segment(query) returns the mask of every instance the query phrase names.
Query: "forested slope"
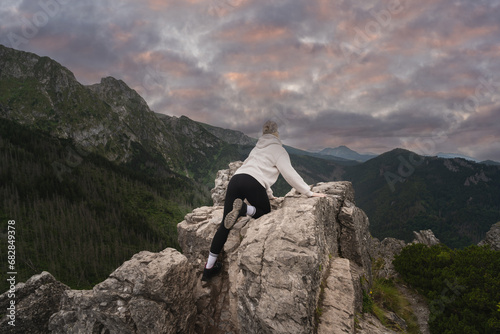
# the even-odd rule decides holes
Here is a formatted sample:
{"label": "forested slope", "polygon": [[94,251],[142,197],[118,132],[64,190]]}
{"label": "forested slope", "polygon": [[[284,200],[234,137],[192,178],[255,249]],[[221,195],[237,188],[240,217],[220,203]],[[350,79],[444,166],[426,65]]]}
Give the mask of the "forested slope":
{"label": "forested slope", "polygon": [[[38,131],[31,130],[3,118],[0,123],[0,221],[5,222],[12,219],[16,220],[16,265],[19,281],[25,280],[32,275],[47,269],[59,279],[75,288],[89,287],[102,279],[133,254],[142,250],[158,251],[167,247],[178,247],[176,225],[193,206],[206,204],[208,191],[188,179],[170,172],[169,176],[159,177],[160,173],[150,178],[144,173],[116,165],[97,155],[88,153],[75,146],[72,141],[58,139]],[[7,223],[1,225],[2,238],[1,257],[5,259]],[[5,290],[6,282],[2,280],[1,290]]]}

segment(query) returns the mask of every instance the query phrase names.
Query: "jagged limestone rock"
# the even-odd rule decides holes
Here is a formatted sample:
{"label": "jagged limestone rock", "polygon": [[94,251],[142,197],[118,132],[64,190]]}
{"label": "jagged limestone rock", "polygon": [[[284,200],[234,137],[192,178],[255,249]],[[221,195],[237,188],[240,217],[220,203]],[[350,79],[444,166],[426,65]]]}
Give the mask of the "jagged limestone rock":
{"label": "jagged limestone rock", "polygon": [[338,220],[340,225],[340,231],[339,244],[340,256],[350,259],[368,275],[366,278],[369,282],[370,286],[372,281],[371,272],[371,259],[369,253],[371,246],[371,236],[369,232],[369,220],[365,213],[351,202],[347,199],[343,201],[343,205],[338,216]]}
{"label": "jagged limestone rock", "polygon": [[329,255],[338,256],[337,232],[335,229],[333,205],[334,199],[285,198],[281,208],[249,223],[247,232],[240,245],[236,250],[237,256],[236,262],[228,264],[232,266],[237,265],[232,272],[238,279],[236,294],[240,327],[255,333],[310,333],[314,326],[314,317],[325,269],[328,267]]}
{"label": "jagged limestone rock", "polygon": [[30,333],[35,334],[48,332],[48,322],[51,315],[58,311],[59,304],[64,292],[71,288],[59,282],[48,272],[44,272],[33,276],[24,283],[19,283],[16,285],[14,298],[9,298],[10,290],[0,295],[0,307],[3,314],[10,305],[10,300],[15,300],[15,328],[7,323],[13,319],[3,316],[0,321],[0,333]]}
{"label": "jagged limestone rock", "polygon": [[392,263],[395,255],[399,254],[406,245],[404,241],[393,238],[384,238],[381,242],[376,238],[372,238],[372,255],[374,267],[374,272],[372,273],[378,277],[388,279],[395,277],[397,273]]}
{"label": "jagged limestone rock", "polygon": [[[374,265],[374,274],[378,277],[388,279],[396,277],[397,274],[392,263],[396,254],[397,256],[401,251],[407,245],[404,241],[393,238],[384,238],[381,242],[376,238],[372,238],[371,255]],[[431,229],[426,230],[422,230],[418,232],[414,231],[413,233],[415,238],[410,244],[420,243],[430,247],[431,246],[439,244],[441,242],[435,236]]]}
{"label": "jagged limestone rock", "polygon": [[411,243],[420,243],[430,247],[436,245],[440,243],[439,239],[437,239],[432,231],[433,230],[427,229],[429,230],[422,230],[418,232],[414,231],[413,232],[413,233],[415,237],[414,241]]}
{"label": "jagged limestone rock", "polygon": [[497,223],[493,225],[487,233],[485,239],[478,243],[479,246],[488,245],[494,250],[499,251],[500,249],[500,222],[497,222]]}
{"label": "jagged limestone rock", "polygon": [[[371,281],[371,264],[368,251],[371,238],[368,231],[368,220],[362,211],[353,205],[354,192],[349,182],[318,183],[313,189],[331,195],[327,198],[308,198],[292,191],[283,198],[278,198],[272,201],[273,212],[259,218],[240,221],[233,227],[220,258],[224,266],[223,273],[208,284],[198,284],[197,289],[198,320],[196,326],[196,333],[312,333],[315,327],[317,309],[323,307],[320,302],[321,286],[329,280],[341,284],[333,288],[344,291],[352,291],[352,307],[348,314],[354,314],[355,310],[360,311],[362,304],[361,280]],[[212,238],[222,219],[223,201],[218,196],[217,206],[198,208],[186,216],[185,220],[178,225],[179,241],[184,253],[197,269],[200,278]],[[218,173],[221,184],[229,180],[228,175],[234,168]],[[343,269],[348,268],[350,280],[345,281],[345,271],[340,270],[335,259],[343,260]],[[335,323],[336,319],[323,318],[324,324]],[[341,253],[346,259],[339,259]],[[351,323],[349,331],[354,329]],[[344,275],[337,277],[338,272]]]}
{"label": "jagged limestone rock", "polygon": [[233,176],[236,171],[243,163],[242,161],[237,161],[229,164],[229,169],[223,170],[218,171],[216,176],[214,188],[211,191],[211,196],[215,207],[216,206],[223,206],[225,198],[227,186],[231,177]]}
{"label": "jagged limestone rock", "polygon": [[320,321],[317,332],[319,334],[331,334],[354,333],[355,320],[355,293],[349,260],[341,258],[334,258],[331,264],[330,271],[324,287],[323,297],[322,305],[317,308],[317,313],[320,314]]}
{"label": "jagged limestone rock", "polygon": [[355,334],[395,334],[398,332],[389,329],[382,325],[378,318],[371,314],[365,312],[359,320]]}
{"label": "jagged limestone rock", "polygon": [[174,249],[168,248],[161,252],[155,253],[144,251],[135,255],[112,273],[109,278],[97,285],[91,290],[66,290],[62,300],[60,310],[50,318],[49,328],[52,333],[185,333],[193,333],[196,310],[194,295],[195,277],[190,264],[185,257]]}

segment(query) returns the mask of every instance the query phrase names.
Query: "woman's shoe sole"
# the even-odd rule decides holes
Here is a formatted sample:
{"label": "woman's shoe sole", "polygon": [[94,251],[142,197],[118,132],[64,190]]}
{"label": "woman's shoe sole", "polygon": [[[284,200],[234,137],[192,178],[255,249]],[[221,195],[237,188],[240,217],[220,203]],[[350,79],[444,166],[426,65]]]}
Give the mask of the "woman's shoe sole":
{"label": "woman's shoe sole", "polygon": [[233,210],[227,214],[227,215],[224,220],[224,227],[229,230],[233,227],[237,220],[239,216],[239,214],[243,204],[243,201],[239,198],[238,198],[234,200],[233,205]]}

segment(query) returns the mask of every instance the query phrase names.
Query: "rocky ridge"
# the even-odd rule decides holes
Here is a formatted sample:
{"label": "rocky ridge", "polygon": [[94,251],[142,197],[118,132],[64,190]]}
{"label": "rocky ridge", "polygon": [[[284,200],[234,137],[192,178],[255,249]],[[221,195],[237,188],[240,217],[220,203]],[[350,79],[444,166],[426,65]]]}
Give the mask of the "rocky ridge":
{"label": "rocky ridge", "polygon": [[[200,124],[186,117],[176,118],[153,112],[142,97],[123,81],[110,77],[103,78],[100,83],[86,86],[78,82],[72,72],[52,59],[13,49],[0,45],[0,88],[4,94],[0,95],[0,118],[6,118],[34,129],[42,130],[57,138],[70,139],[84,152],[96,153],[113,162],[126,164],[137,161],[159,162],[160,169],[168,166],[169,170],[191,178],[199,166],[208,167],[200,171],[201,175],[210,175],[222,167],[214,166],[218,158],[227,159],[224,154],[238,154],[230,151],[221,153],[227,145],[224,138],[218,138]],[[228,130],[221,135],[232,132]]]}
{"label": "rocky ridge", "polygon": [[136,254],[111,274],[109,278],[96,286],[91,290],[66,290],[61,299],[59,311],[53,314],[50,318],[48,327],[51,333],[192,333],[192,324],[196,314],[194,293],[195,283],[195,276],[190,265],[185,257],[174,249],[169,248],[157,253],[153,253],[144,251]]}
{"label": "rocky ridge", "polygon": [[[121,80],[105,78],[98,84],[87,86],[80,84],[68,69],[51,59],[12,49],[0,45],[0,112],[0,117],[49,133],[55,137],[74,140],[79,159],[90,151],[149,175],[153,173],[168,177],[186,176],[208,188],[217,170],[224,168],[228,162],[241,159],[247,154],[248,147],[240,147],[255,142],[241,133],[195,122],[184,117],[170,117],[152,112],[141,97]],[[439,234],[442,241],[453,247],[460,247],[479,242],[493,223],[489,215],[476,215],[475,212],[498,211],[500,188],[498,166],[478,164],[458,158],[446,159],[431,157],[420,157],[409,151],[399,149],[388,152],[357,166],[324,160],[330,156],[323,154],[321,163],[316,159],[319,155],[286,147],[299,170],[308,183],[335,180],[351,180],[358,191],[357,200],[371,219],[371,231],[379,237],[393,236],[410,241],[412,230],[420,226],[412,220],[417,212],[424,219],[434,223],[434,217],[439,216],[443,222],[439,228],[448,232]],[[410,185],[424,185],[430,191],[417,193],[415,200],[408,201],[404,194]],[[444,204],[423,206],[423,203],[438,203],[449,194],[451,188],[455,200]],[[407,169],[412,178],[403,177],[399,171]],[[376,206],[372,194],[381,191],[384,196],[377,196]],[[441,185],[442,180],[449,180],[449,187],[445,189]],[[388,184],[394,191],[386,193]],[[395,210],[401,215],[391,215]],[[385,178],[392,174],[390,182]],[[435,228],[429,223],[426,228]]]}
{"label": "rocky ridge", "polygon": [[198,123],[217,138],[222,139],[232,144],[243,145],[247,145],[254,146],[258,140],[250,137],[239,131],[225,129],[207,124],[203,123]]}
{"label": "rocky ridge", "polygon": [[[43,130],[58,138],[71,138],[88,151],[104,153],[107,146],[112,151],[121,151],[126,142],[110,142],[111,135],[119,132],[118,115],[112,112],[111,107],[103,101],[91,90],[80,84],[69,70],[47,57],[40,57],[34,54],[11,49],[0,45],[0,83],[5,89],[5,100],[0,99],[0,116],[34,128]],[[107,158],[113,161],[119,159],[114,154],[107,154]]]}
{"label": "rocky ridge", "polygon": [[377,277],[388,279],[390,279],[398,276],[392,263],[394,256],[400,253],[403,248],[410,244],[420,243],[430,247],[431,246],[436,245],[440,243],[439,239],[435,237],[434,233],[430,230],[422,230],[418,232],[414,231],[414,240],[408,244],[401,240],[393,238],[385,238],[381,241],[376,238],[372,238],[372,241],[370,254],[371,258],[374,263],[375,273]]}
{"label": "rocky ridge", "polygon": [[484,246],[488,245],[494,250],[499,251],[500,249],[500,222],[497,222],[497,223],[493,225],[487,233],[485,239],[478,243],[479,246]]}

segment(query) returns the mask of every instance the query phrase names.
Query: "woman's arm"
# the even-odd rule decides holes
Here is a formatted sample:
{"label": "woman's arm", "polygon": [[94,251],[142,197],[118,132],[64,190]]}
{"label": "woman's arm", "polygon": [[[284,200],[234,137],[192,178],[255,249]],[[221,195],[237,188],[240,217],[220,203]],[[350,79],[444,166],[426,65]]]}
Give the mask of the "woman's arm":
{"label": "woman's arm", "polygon": [[279,156],[277,161],[276,166],[287,182],[290,185],[299,192],[309,197],[313,196],[314,193],[310,190],[310,188],[292,166],[288,153],[283,149],[283,153]]}

